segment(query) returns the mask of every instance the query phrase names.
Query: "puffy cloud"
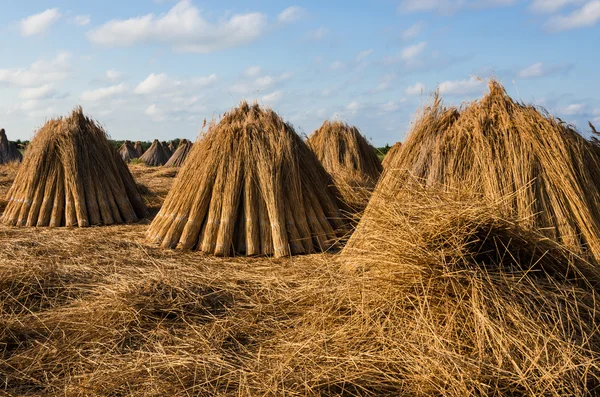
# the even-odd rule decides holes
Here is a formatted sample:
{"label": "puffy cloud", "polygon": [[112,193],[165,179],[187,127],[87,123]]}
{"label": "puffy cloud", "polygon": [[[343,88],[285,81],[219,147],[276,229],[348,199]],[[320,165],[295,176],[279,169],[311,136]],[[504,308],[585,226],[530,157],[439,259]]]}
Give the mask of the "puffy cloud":
{"label": "puffy cloud", "polygon": [[300,7],[296,6],[292,6],[287,8],[279,14],[277,19],[279,23],[285,24],[292,23],[302,18],[305,13],[304,9]]}
{"label": "puffy cloud", "polygon": [[20,91],[19,96],[21,99],[30,100],[44,99],[52,97],[57,94],[52,83],[48,83],[38,87],[26,88]]}
{"label": "puffy cloud", "polygon": [[403,40],[409,40],[414,38],[418,36],[421,32],[423,28],[424,24],[421,22],[417,22],[402,32],[401,36]]}
{"label": "puffy cloud", "polygon": [[560,15],[552,18],[546,23],[547,28],[553,31],[561,31],[593,26],[597,24],[600,19],[600,0],[596,0],[588,2],[568,15]]}
{"label": "puffy cloud", "polygon": [[279,102],[282,99],[283,95],[283,91],[279,90],[266,95],[262,96],[261,101],[267,105],[272,106]]}
{"label": "puffy cloud", "polygon": [[18,68],[0,69],[0,82],[4,82],[13,85],[29,87],[36,86],[57,81],[64,80],[68,77],[70,64],[71,55],[67,52],[61,52],[53,60],[39,60],[35,62],[28,68]]}
{"label": "puffy cloud", "polygon": [[425,91],[425,87],[421,82],[417,82],[415,85],[407,87],[405,90],[405,94],[411,96],[420,95]]}
{"label": "puffy cloud", "polygon": [[90,15],[78,15],[73,18],[73,23],[78,26],[86,26],[90,24],[91,20],[91,19]]}
{"label": "puffy cloud", "polygon": [[401,51],[400,55],[401,59],[407,62],[411,62],[421,54],[422,54],[424,50],[428,43],[424,41],[417,44],[406,47]]}
{"label": "puffy cloud", "polygon": [[533,0],[530,7],[532,11],[540,13],[552,13],[557,11],[567,6],[575,4],[581,4],[585,0]]}
{"label": "puffy cloud", "polygon": [[21,29],[21,34],[27,37],[43,33],[53,24],[60,19],[61,15],[58,8],[48,9],[40,13],[32,15],[20,21]]}
{"label": "puffy cloud", "polygon": [[118,80],[121,79],[122,75],[122,73],[121,72],[117,70],[111,69],[112,70],[107,70],[105,74],[107,80],[109,81],[113,81],[113,82]]}
{"label": "puffy cloud", "polygon": [[[235,84],[230,88],[232,92],[245,94],[253,92],[271,89],[275,86],[288,80],[292,77],[292,73],[282,73],[278,75],[266,74],[260,76],[260,70],[256,71],[253,70],[252,77],[252,81],[242,81]],[[251,76],[246,73],[247,78]]]}
{"label": "puffy cloud", "polygon": [[546,66],[543,62],[538,62],[527,67],[517,72],[517,76],[524,79],[533,78],[538,78],[547,76],[553,74],[567,71],[573,66],[569,64],[561,65]]}
{"label": "puffy cloud", "polygon": [[126,88],[124,84],[115,85],[101,88],[93,90],[84,91],[81,95],[81,100],[86,101],[98,101],[112,98],[118,95],[126,92]]}
{"label": "puffy cloud", "polygon": [[471,77],[471,78],[463,80],[446,81],[439,84],[439,91],[441,94],[452,95],[469,95],[481,92],[484,86],[484,83],[482,79],[475,77]]}
{"label": "puffy cloud", "polygon": [[356,60],[358,62],[359,62],[365,59],[370,56],[373,52],[373,49],[370,49],[362,51],[357,55]]}
{"label": "puffy cloud", "polygon": [[514,4],[517,0],[403,0],[398,7],[398,11],[407,13],[416,12],[436,12],[446,14],[450,14],[465,8],[481,8],[505,6]]}
{"label": "puffy cloud", "polygon": [[152,73],[134,89],[135,94],[150,94],[165,88],[168,84],[168,77],[165,73],[157,74]]}
{"label": "puffy cloud", "polygon": [[261,72],[261,68],[258,66],[252,66],[248,68],[247,68],[244,74],[249,77],[254,77],[258,76]]}
{"label": "puffy cloud", "polygon": [[309,40],[318,41],[322,40],[328,33],[328,29],[324,27],[321,27],[317,29],[309,32],[308,31],[307,37]]}
{"label": "puffy cloud", "polygon": [[585,104],[577,103],[573,104],[570,104],[560,109],[559,108],[560,114],[561,113],[568,116],[577,116],[584,115],[586,107]]}

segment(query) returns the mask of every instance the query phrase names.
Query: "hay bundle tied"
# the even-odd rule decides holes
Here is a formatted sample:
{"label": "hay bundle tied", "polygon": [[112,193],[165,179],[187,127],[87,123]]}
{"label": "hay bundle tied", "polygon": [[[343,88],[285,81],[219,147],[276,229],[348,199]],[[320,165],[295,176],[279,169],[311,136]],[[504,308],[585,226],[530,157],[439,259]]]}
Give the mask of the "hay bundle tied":
{"label": "hay bundle tied", "polygon": [[142,148],[142,144],[140,141],[136,141],[134,147],[135,150],[137,154],[137,158],[141,157],[144,153],[143,146]]}
{"label": "hay bundle tied", "polygon": [[315,156],[290,125],[284,122],[275,112],[242,102],[240,106],[226,114],[218,124],[211,124],[204,137],[194,145],[159,213],[147,232],[149,240],[167,248],[195,249],[221,256],[227,256],[235,254],[284,256],[322,251],[330,247],[330,243],[345,231],[345,223],[340,214],[336,193],[329,176]]}
{"label": "hay bundle tied", "polygon": [[[432,105],[425,108],[399,153],[392,158],[366,210],[379,206],[413,178],[443,191],[464,191],[493,203],[503,197],[514,197],[503,202],[502,210],[505,215],[520,219],[525,230],[536,230],[579,253],[590,251],[595,257],[600,258],[600,159],[596,153],[597,146],[581,136],[576,130],[538,108],[513,101],[499,83],[492,81],[489,86],[489,93],[484,98],[459,108],[443,108],[440,98],[436,96]],[[350,239],[348,247],[361,247],[373,224],[368,215]]]}
{"label": "hay bundle tied", "polygon": [[168,146],[169,152],[173,154],[175,152],[176,148],[173,142],[174,141],[171,141]]}
{"label": "hay bundle tied", "polygon": [[362,210],[367,203],[371,191],[375,186],[382,170],[382,166],[374,147],[362,136],[357,128],[338,121],[331,122],[325,121],[323,125],[308,138],[308,144],[327,171],[331,174],[336,185],[347,205],[356,210]]}
{"label": "hay bundle tied", "polygon": [[120,155],[124,162],[128,163],[132,160],[138,158],[138,152],[136,151],[134,146],[130,141],[126,140],[121,146],[118,151],[119,155]]}
{"label": "hay bundle tied", "polygon": [[382,164],[383,168],[387,168],[389,164],[393,158],[400,150],[402,146],[401,142],[397,142],[389,149],[384,158],[382,162]]}
{"label": "hay bundle tied", "polygon": [[22,155],[15,143],[8,141],[5,130],[0,128],[0,164],[3,164],[13,162],[18,162],[22,161]]}
{"label": "hay bundle tied", "polygon": [[2,218],[4,224],[16,226],[48,226],[52,227],[71,226],[110,225],[137,221],[146,215],[146,207],[137,190],[135,182],[127,167],[109,141],[103,129],[84,115],[81,108],[76,108],[69,117],[50,120],[37,132],[29,146],[25,157],[12,186],[8,193],[8,204]]}
{"label": "hay bundle tied", "polygon": [[169,143],[168,145],[166,141],[161,142],[161,144],[170,157],[173,153],[173,151],[171,149]]}
{"label": "hay bundle tied", "polygon": [[169,160],[165,165],[167,167],[181,167],[186,159],[193,145],[189,140],[183,138],[180,142],[177,148]]}
{"label": "hay bundle tied", "polygon": [[169,159],[171,155],[166,147],[162,143],[155,139],[152,144],[144,154],[140,158],[141,161],[150,166],[161,166],[165,164]]}

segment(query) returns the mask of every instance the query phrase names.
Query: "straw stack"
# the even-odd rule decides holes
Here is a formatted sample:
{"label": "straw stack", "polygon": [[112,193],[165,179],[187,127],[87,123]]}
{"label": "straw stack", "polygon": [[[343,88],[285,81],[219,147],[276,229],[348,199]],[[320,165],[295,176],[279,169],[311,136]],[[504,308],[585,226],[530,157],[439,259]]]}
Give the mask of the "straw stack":
{"label": "straw stack", "polygon": [[397,142],[392,146],[386,154],[382,162],[383,167],[387,169],[388,165],[393,157],[399,152],[402,146],[401,142]]}
{"label": "straw stack", "polygon": [[150,147],[140,158],[141,161],[150,166],[161,166],[165,164],[169,159],[171,155],[166,147],[156,139],[155,139]]}
{"label": "straw stack", "polygon": [[109,142],[103,129],[90,119],[84,116],[81,108],[76,108],[68,118],[61,118],[48,121],[37,133],[28,148],[26,155],[8,195],[8,204],[2,218],[4,224],[15,226],[74,226],[107,225],[134,222],[145,216],[147,212],[146,207],[137,190],[136,185],[126,165]]}
{"label": "straw stack", "polygon": [[181,167],[186,159],[193,145],[190,141],[186,139],[182,139],[174,153],[169,160],[165,165],[167,167]]}
{"label": "straw stack", "polygon": [[161,144],[167,153],[168,153],[169,157],[173,154],[173,151],[171,151],[169,144],[168,145],[166,141],[162,141]]}
{"label": "straw stack", "polygon": [[362,136],[357,128],[338,121],[333,122],[325,121],[323,125],[311,135],[307,142],[327,171],[331,174],[338,189],[341,193],[343,199],[348,206],[357,211],[363,210],[369,199],[370,193],[375,186],[382,171],[382,166],[374,147]]}
{"label": "straw stack", "polygon": [[134,146],[130,141],[126,140],[121,146],[118,151],[119,155],[120,155],[124,162],[128,163],[132,160],[138,158],[138,152],[136,151]]}
{"label": "straw stack", "polygon": [[134,147],[135,150],[137,154],[137,158],[141,157],[144,153],[143,146],[142,148],[142,144],[140,141],[136,141]]}
{"label": "straw stack", "polygon": [[501,213],[510,218],[520,219],[524,230],[537,230],[576,252],[592,254],[600,259],[600,158],[596,151],[599,147],[584,138],[571,126],[567,125],[538,108],[513,101],[499,83],[492,81],[489,87],[490,92],[482,99],[458,109],[442,107],[440,98],[436,96],[432,105],[424,109],[402,149],[390,162],[365,212],[365,217],[351,238],[346,248],[368,248],[374,218],[369,214],[408,184],[415,183],[450,192],[463,192],[477,200],[495,203],[506,197],[512,200],[502,200]]}
{"label": "straw stack", "polygon": [[4,129],[0,129],[0,164],[3,164],[13,162],[18,162],[22,161],[22,156],[15,143],[9,142]]}
{"label": "straw stack", "polygon": [[175,152],[176,148],[173,142],[174,141],[171,141],[168,146],[169,151],[172,155]]}
{"label": "straw stack", "polygon": [[234,254],[286,256],[327,250],[340,234],[345,233],[345,221],[341,218],[335,189],[329,176],[316,157],[290,125],[284,122],[275,112],[242,102],[240,106],[226,114],[218,124],[211,124],[205,136],[194,145],[159,213],[149,228],[147,235],[149,240],[166,248],[195,249],[221,256],[229,256]]}

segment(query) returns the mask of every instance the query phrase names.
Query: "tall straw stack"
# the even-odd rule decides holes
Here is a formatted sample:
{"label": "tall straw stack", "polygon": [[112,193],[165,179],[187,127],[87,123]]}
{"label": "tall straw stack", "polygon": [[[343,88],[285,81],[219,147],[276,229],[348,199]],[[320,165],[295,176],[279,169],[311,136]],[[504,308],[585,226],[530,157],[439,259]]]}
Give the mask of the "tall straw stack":
{"label": "tall straw stack", "polygon": [[166,141],[162,141],[161,144],[167,153],[168,153],[169,157],[173,154],[173,151],[171,149],[169,143],[168,145]]}
{"label": "tall straw stack", "polygon": [[466,192],[478,199],[495,202],[504,197],[514,197],[503,201],[502,214],[522,220],[520,226],[527,230],[538,230],[548,237],[556,240],[575,252],[584,253],[589,250],[596,258],[600,258],[600,158],[596,153],[597,147],[585,139],[572,127],[554,118],[541,109],[513,101],[499,83],[492,81],[489,86],[490,93],[482,99],[459,108],[444,108],[437,94],[432,105],[425,108],[400,152],[392,158],[366,210],[365,217],[349,241],[346,249],[367,247],[373,220],[369,214],[415,178],[424,185],[448,192]]}
{"label": "tall straw stack", "polygon": [[22,161],[22,155],[18,149],[15,143],[9,142],[4,129],[0,129],[0,164],[3,164],[13,162],[18,162]]}
{"label": "tall straw stack", "polygon": [[370,193],[375,186],[382,171],[382,166],[373,146],[362,136],[357,128],[338,121],[331,122],[325,121],[323,125],[311,135],[307,142],[327,171],[331,174],[338,189],[341,193],[343,199],[347,205],[355,210],[362,210],[367,203]]}
{"label": "tall straw stack", "polygon": [[186,139],[182,139],[179,144],[177,148],[169,160],[165,165],[165,167],[181,167],[186,159],[193,145],[190,141]]}
{"label": "tall straw stack", "polygon": [[171,142],[169,142],[168,148],[171,154],[173,154],[175,152],[176,148],[172,140]]}
{"label": "tall straw stack", "polygon": [[121,146],[118,151],[119,155],[120,155],[124,162],[128,163],[132,160],[138,158],[138,153],[133,145],[130,141],[126,140]]}
{"label": "tall straw stack", "polygon": [[146,207],[138,192],[133,178],[125,164],[109,142],[103,129],[84,115],[81,108],[76,108],[69,117],[50,120],[38,131],[29,146],[23,163],[8,194],[8,204],[2,218],[4,224],[15,226],[74,226],[107,225],[134,222],[145,216],[147,212]]}
{"label": "tall straw stack", "polygon": [[148,239],[166,248],[195,249],[221,256],[229,256],[235,254],[284,256],[325,251],[338,236],[345,231],[345,223],[340,214],[335,188],[331,186],[331,179],[318,160],[290,125],[284,122],[275,112],[242,102],[239,107],[227,113],[218,124],[212,123],[205,136],[194,145],[159,213],[148,230]]}
{"label": "tall straw stack", "polygon": [[169,159],[171,155],[168,151],[165,146],[156,139],[155,139],[150,147],[140,158],[141,161],[150,166],[161,166],[165,164]]}
{"label": "tall straw stack", "polygon": [[144,154],[144,150],[143,149],[142,144],[140,141],[136,141],[134,146],[135,152],[136,150],[137,156],[138,158],[142,156]]}
{"label": "tall straw stack", "polygon": [[397,142],[392,146],[386,154],[382,162],[382,164],[383,168],[387,168],[389,164],[392,160],[397,154],[400,150],[402,146],[401,142]]}

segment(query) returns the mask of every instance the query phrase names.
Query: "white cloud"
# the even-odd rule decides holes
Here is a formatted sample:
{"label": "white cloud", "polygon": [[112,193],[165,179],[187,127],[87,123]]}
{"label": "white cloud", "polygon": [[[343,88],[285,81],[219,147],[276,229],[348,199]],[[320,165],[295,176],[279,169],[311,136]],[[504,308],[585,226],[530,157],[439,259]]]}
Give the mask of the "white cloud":
{"label": "white cloud", "polygon": [[464,8],[481,8],[505,6],[514,4],[517,0],[403,0],[398,7],[398,11],[407,13],[414,12],[430,12],[434,11],[438,13],[447,14],[453,13]]}
{"label": "white cloud", "polygon": [[577,104],[571,104],[567,106],[560,109],[560,113],[561,113],[568,116],[576,116],[583,115],[585,112],[585,105],[580,103],[575,103]]}
{"label": "white cloud", "polygon": [[381,105],[380,108],[381,111],[387,113],[394,112],[400,109],[400,104],[396,103],[392,101],[388,101],[388,102]]}
{"label": "white cloud", "polygon": [[388,74],[384,76],[380,79],[380,83],[374,88],[370,90],[370,93],[374,93],[381,92],[385,91],[391,88],[393,82],[396,78],[396,74]]}
{"label": "white cloud", "polygon": [[163,110],[156,105],[157,104],[152,104],[145,110],[145,114],[151,117],[152,120],[157,121],[163,121],[166,119],[164,110]]}
{"label": "white cloud", "polygon": [[188,84],[194,87],[206,87],[211,85],[217,82],[218,78],[216,74],[212,74],[208,76],[195,77],[190,79],[186,81],[179,81],[174,84],[178,86],[184,85],[188,85]]}
{"label": "white cloud", "polygon": [[274,86],[288,80],[292,77],[292,73],[284,73],[277,75],[270,75],[272,74],[260,75],[254,74],[254,77],[252,81],[243,81],[235,84],[231,87],[231,91],[233,92],[245,94],[252,92],[260,91],[272,88]]}
{"label": "white cloud", "polygon": [[307,38],[314,41],[319,41],[323,39],[328,33],[328,29],[324,27],[320,27],[320,28],[311,31],[307,34]]}
{"label": "white cloud", "polygon": [[484,83],[482,79],[476,77],[472,77],[464,80],[446,81],[439,84],[439,91],[441,94],[454,95],[469,95],[481,92],[484,86]]}
{"label": "white cloud", "polygon": [[90,24],[91,20],[91,19],[90,15],[78,15],[73,18],[73,23],[78,26],[86,26]]}
{"label": "white cloud", "polygon": [[57,8],[48,9],[40,13],[32,15],[20,21],[21,27],[21,34],[27,37],[39,34],[44,32],[53,24],[60,19],[61,14]]}
{"label": "white cloud", "polygon": [[359,62],[368,57],[373,53],[373,49],[369,49],[367,50],[362,51],[357,55],[356,60],[358,62]]}
{"label": "white cloud", "polygon": [[163,73],[157,74],[152,73],[134,89],[135,94],[149,94],[155,92],[164,88],[167,86],[169,80],[167,75]]}
{"label": "white cloud", "polygon": [[600,21],[600,0],[595,0],[593,1],[589,1],[582,7],[577,9],[570,14],[565,16],[561,15],[551,18],[546,25],[548,29],[555,31],[561,31],[593,26]]}
{"label": "white cloud", "polygon": [[418,36],[421,32],[423,28],[423,23],[421,22],[417,22],[402,32],[401,36],[403,40],[409,40],[414,38]]}
{"label": "white cloud", "polygon": [[272,106],[280,101],[283,96],[283,91],[276,91],[269,94],[265,95],[261,98],[262,102],[266,104],[267,105]]}
{"label": "white cloud", "polygon": [[254,77],[258,76],[261,72],[261,68],[258,66],[252,66],[248,68],[247,68],[244,74],[249,77]]}
{"label": "white cloud", "polygon": [[542,62],[538,62],[525,68],[521,70],[517,73],[518,77],[525,78],[531,78],[540,77],[545,74],[544,73],[543,63]]}
{"label": "white cloud", "polygon": [[552,13],[558,11],[563,8],[570,5],[580,4],[584,2],[584,0],[533,0],[530,7],[532,11],[540,13]]}
{"label": "white cloud", "polygon": [[335,71],[337,71],[342,69],[346,66],[340,61],[334,61],[334,62],[330,64],[330,70]]}
{"label": "white cloud", "polygon": [[81,95],[81,100],[86,101],[97,101],[114,97],[125,92],[126,88],[123,83],[118,85],[114,85],[93,90],[84,91]]}
{"label": "white cloud", "polygon": [[68,77],[70,64],[71,55],[67,52],[61,52],[53,60],[39,60],[35,62],[27,69],[22,68],[0,69],[0,82],[4,82],[13,85],[29,87],[36,86],[48,83],[64,80]]}
{"label": "white cloud", "polygon": [[105,74],[106,75],[106,79],[113,82],[118,80],[122,77],[122,73],[121,72],[117,70],[111,69],[112,70],[107,70]]}
{"label": "white cloud", "polygon": [[89,32],[88,36],[91,41],[97,44],[109,46],[129,46],[144,42],[161,42],[169,44],[177,51],[188,52],[207,53],[223,49],[237,47],[252,42],[263,34],[267,26],[267,17],[260,13],[235,14],[228,18],[215,23],[208,22],[201,15],[200,10],[193,6],[190,0],[181,0],[165,14],[157,16],[149,14],[124,20],[112,20]]}
{"label": "white cloud", "polygon": [[52,83],[48,83],[38,87],[26,88],[20,91],[19,96],[21,99],[30,100],[45,99],[54,96],[56,92]]}
{"label": "white cloud", "polygon": [[406,47],[400,52],[401,59],[407,62],[411,62],[412,61],[420,55],[424,50],[427,45],[427,42],[420,42],[420,43]]}
{"label": "white cloud", "polygon": [[346,108],[347,110],[353,113],[355,113],[362,108],[362,106],[359,102],[355,101],[353,101],[349,103]]}
{"label": "white cloud", "polygon": [[292,23],[300,19],[305,13],[304,9],[300,7],[296,6],[292,6],[287,8],[279,14],[277,19],[279,23],[284,24]]}
{"label": "white cloud", "polygon": [[407,87],[405,90],[405,94],[411,96],[420,95],[425,91],[425,87],[421,82],[417,82],[415,85]]}

